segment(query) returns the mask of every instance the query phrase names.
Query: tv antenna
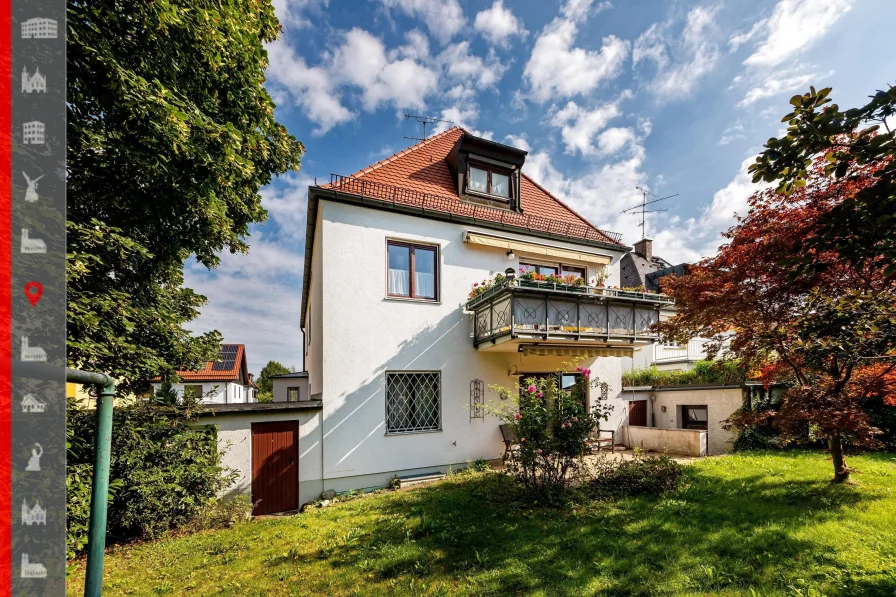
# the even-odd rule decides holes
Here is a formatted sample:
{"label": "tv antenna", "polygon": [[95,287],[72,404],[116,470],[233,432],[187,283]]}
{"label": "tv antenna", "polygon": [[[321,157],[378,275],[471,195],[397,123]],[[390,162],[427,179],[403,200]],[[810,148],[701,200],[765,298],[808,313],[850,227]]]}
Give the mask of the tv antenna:
{"label": "tv antenna", "polygon": [[640,215],[641,219],[642,239],[646,239],[646,220],[645,213],[665,212],[665,209],[646,209],[647,206],[665,200],[678,196],[678,193],[648,201],[648,196],[656,196],[641,186],[636,186],[636,188],[642,195],[642,199],[641,203],[637,205],[622,211],[621,213],[625,214]]}
{"label": "tv antenna", "polygon": [[418,123],[422,124],[423,138],[406,136],[403,138],[408,139],[422,141],[427,140],[427,134],[426,130],[427,124],[432,124],[440,122],[452,124],[454,123],[451,121],[425,116],[405,113],[405,119],[415,119]]}

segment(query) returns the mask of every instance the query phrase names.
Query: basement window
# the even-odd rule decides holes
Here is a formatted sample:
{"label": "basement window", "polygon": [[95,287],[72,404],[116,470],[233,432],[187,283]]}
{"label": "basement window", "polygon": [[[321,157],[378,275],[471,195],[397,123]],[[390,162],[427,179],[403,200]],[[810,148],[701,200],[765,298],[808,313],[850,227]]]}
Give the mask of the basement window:
{"label": "basement window", "polygon": [[477,164],[469,166],[468,188],[468,192],[483,194],[502,199],[507,200],[511,199],[510,178],[510,173],[505,170],[495,168]]}

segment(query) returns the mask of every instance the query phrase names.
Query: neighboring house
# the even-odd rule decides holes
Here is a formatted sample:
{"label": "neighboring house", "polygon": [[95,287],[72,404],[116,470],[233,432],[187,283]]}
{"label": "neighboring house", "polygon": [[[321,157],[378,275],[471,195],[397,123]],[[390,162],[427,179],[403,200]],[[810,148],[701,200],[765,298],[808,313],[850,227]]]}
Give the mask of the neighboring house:
{"label": "neighboring house", "polygon": [[[205,403],[216,404],[251,403],[256,402],[257,388],[254,383],[252,374],[248,373],[246,353],[244,344],[223,344],[218,360],[208,361],[200,371],[178,371],[177,375],[182,379],[181,383],[172,384],[172,388],[181,396],[187,394],[201,399]],[[152,392],[157,391],[162,384],[157,380],[152,382]]]}
{"label": "neighboring house", "polygon": [[285,374],[270,376],[273,383],[273,402],[291,402],[308,401],[312,399],[309,391],[308,380],[308,374],[305,370],[301,372],[292,372]]}

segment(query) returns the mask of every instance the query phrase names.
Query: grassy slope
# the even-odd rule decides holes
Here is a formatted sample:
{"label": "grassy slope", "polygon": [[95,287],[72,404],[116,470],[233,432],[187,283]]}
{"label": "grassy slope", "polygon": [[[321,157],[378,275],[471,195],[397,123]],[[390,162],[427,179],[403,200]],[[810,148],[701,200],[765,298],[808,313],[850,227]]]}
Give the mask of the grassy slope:
{"label": "grassy slope", "polygon": [[[768,454],[758,453],[707,459],[689,467],[686,484],[675,493],[659,499],[629,499],[613,504],[599,503],[566,511],[522,510],[498,498],[503,480],[499,475],[462,476],[413,492],[380,494],[292,517],[259,521],[228,529],[110,550],[106,560],[106,596],[181,594],[210,595],[745,595],[896,595],[896,456],[882,454],[851,458],[857,486],[830,485],[831,465],[820,453]],[[83,562],[69,581],[69,595],[82,594]]]}

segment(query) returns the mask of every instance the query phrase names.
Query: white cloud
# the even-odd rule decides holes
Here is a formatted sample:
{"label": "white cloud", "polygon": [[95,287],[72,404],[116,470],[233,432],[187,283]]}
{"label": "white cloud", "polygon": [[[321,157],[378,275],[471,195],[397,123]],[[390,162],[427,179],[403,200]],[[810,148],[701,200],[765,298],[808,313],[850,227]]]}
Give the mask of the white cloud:
{"label": "white cloud", "polygon": [[412,17],[422,20],[432,36],[442,43],[446,43],[463,28],[466,22],[463,12],[458,0],[381,0],[385,8],[395,8]]}
{"label": "white cloud", "polygon": [[652,75],[649,87],[659,98],[667,99],[687,96],[693,91],[700,79],[713,70],[720,56],[717,26],[714,21],[717,8],[698,6],[688,12],[683,29],[676,35],[668,33],[676,23],[672,18],[663,23],[651,25],[635,42],[633,52],[633,66],[649,61],[654,63],[656,72]]}
{"label": "white cloud", "polygon": [[284,29],[305,27],[310,25],[310,21],[305,14],[309,12],[318,13],[328,5],[328,0],[272,0],[272,4],[276,15],[281,25]]}
{"label": "white cloud", "polygon": [[629,128],[615,127],[604,130],[598,137],[598,151],[600,155],[605,156],[615,154],[636,143],[637,138],[633,129]]}
{"label": "white cloud", "polygon": [[562,7],[562,17],[558,17],[546,26],[537,39],[523,73],[529,87],[529,95],[538,102],[544,102],[554,98],[562,98],[592,92],[603,81],[613,79],[621,73],[630,48],[629,42],[612,35],[603,38],[601,49],[597,51],[574,47],[579,24],[587,15],[591,5],[591,0],[572,0]]}
{"label": "white cloud", "polygon": [[507,66],[491,51],[486,59],[470,53],[470,44],[466,40],[449,46],[440,54],[438,60],[444,67],[447,76],[454,81],[472,84],[478,89],[494,87],[497,82],[502,78]]}
{"label": "white cloud", "polygon": [[811,73],[797,74],[798,69],[790,69],[772,73],[756,82],[755,86],[748,91],[745,96],[739,103],[738,107],[745,107],[767,98],[772,97],[791,91],[804,91],[809,85],[832,75],[834,71],[823,74]]}
{"label": "white cloud", "polygon": [[440,117],[444,122],[438,122],[433,130],[433,134],[441,132],[452,126],[459,126],[475,136],[481,137],[492,140],[495,132],[486,130],[478,130],[475,124],[479,116],[478,107],[474,104],[468,104],[461,108],[454,106],[441,110]]}
{"label": "white cloud", "polygon": [[313,178],[302,173],[291,172],[279,177],[275,184],[269,185],[261,190],[262,202],[264,208],[268,211],[269,219],[276,223],[278,230],[278,238],[293,241],[303,241],[305,237],[308,187],[315,183]]}
{"label": "white cloud", "polygon": [[770,17],[754,26],[754,30],[744,35],[734,36],[729,43],[734,47],[759,36],[760,31],[765,34],[752,54],[743,62],[749,66],[758,67],[768,67],[780,64],[808,47],[814,42],[823,37],[840,18],[851,9],[854,0],[779,0]]}
{"label": "white cloud", "polygon": [[510,38],[517,36],[523,39],[528,35],[528,31],[524,28],[522,21],[515,16],[509,9],[504,8],[503,0],[496,0],[492,7],[478,13],[475,18],[474,29],[494,45],[505,46],[509,43]]}
{"label": "white cloud", "polygon": [[728,127],[723,131],[722,136],[719,141],[719,145],[726,145],[736,140],[743,139],[745,138],[743,125],[739,122],[738,122]]}
{"label": "white cloud", "polygon": [[571,100],[552,117],[551,124],[561,129],[561,137],[565,145],[565,153],[574,154],[578,151],[583,155],[593,155],[598,152],[595,142],[595,136],[606,127],[609,122],[621,115],[618,101],[602,105],[590,110],[581,107]]}
{"label": "white cloud", "polygon": [[304,110],[307,117],[318,126],[314,134],[324,134],[333,127],[353,119],[355,115],[352,111],[342,105],[332,77],[324,68],[307,66],[303,58],[296,55],[285,39],[267,46],[270,64],[267,73],[274,86],[272,90],[278,103],[290,100]]}
{"label": "white cloud", "polygon": [[525,133],[518,136],[512,134],[506,135],[504,139],[504,143],[511,146],[528,152],[531,150],[531,146]]}

